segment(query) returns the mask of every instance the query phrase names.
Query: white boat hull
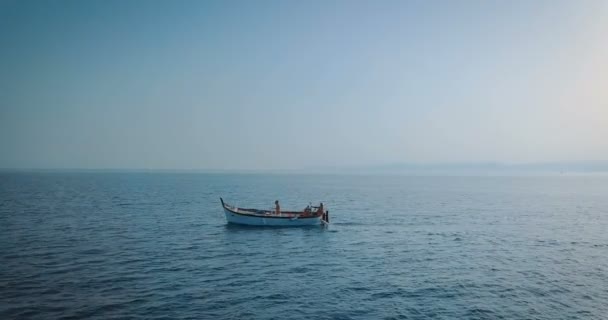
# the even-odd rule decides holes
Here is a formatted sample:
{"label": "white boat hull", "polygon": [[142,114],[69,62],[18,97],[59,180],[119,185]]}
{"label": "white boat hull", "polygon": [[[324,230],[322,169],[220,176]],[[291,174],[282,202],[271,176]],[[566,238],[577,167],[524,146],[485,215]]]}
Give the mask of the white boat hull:
{"label": "white boat hull", "polygon": [[322,223],[321,216],[313,217],[294,217],[278,216],[270,214],[266,215],[261,215],[239,214],[237,208],[236,212],[224,208],[224,212],[228,223],[244,225],[259,226],[297,226],[318,225]]}

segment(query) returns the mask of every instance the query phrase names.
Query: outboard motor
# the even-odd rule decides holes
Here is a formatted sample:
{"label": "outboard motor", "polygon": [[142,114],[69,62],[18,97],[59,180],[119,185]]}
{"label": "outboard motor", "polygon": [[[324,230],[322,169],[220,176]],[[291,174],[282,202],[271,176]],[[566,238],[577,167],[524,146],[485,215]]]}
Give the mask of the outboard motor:
{"label": "outboard motor", "polygon": [[329,223],[329,210],[327,210],[324,214],[323,212],[322,219],[322,220],[326,222],[327,223]]}

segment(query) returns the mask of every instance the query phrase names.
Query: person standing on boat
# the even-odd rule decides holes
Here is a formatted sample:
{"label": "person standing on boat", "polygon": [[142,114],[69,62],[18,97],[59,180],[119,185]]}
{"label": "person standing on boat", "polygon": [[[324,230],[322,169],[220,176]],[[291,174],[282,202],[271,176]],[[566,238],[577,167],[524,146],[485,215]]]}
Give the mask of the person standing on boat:
{"label": "person standing on boat", "polygon": [[323,203],[321,202],[318,208],[317,213],[324,214],[324,210]]}
{"label": "person standing on boat", "polygon": [[276,215],[280,215],[280,207],[279,202],[277,199],[275,202],[275,211]]}

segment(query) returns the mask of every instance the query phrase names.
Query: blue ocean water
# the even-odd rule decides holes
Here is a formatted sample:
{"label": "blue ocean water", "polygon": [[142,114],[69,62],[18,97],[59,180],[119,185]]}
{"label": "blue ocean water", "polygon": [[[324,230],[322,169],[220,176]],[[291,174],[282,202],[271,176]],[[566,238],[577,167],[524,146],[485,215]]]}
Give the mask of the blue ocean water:
{"label": "blue ocean water", "polygon": [[[239,175],[176,173],[37,173],[0,173],[0,319],[166,319],[177,318],[204,319],[606,319],[608,315],[608,176],[508,177],[437,177],[326,175]],[[278,198],[284,209],[297,209],[322,200],[330,211],[332,224],[327,228],[253,228],[226,225],[219,202],[219,196],[238,206],[270,208]]]}

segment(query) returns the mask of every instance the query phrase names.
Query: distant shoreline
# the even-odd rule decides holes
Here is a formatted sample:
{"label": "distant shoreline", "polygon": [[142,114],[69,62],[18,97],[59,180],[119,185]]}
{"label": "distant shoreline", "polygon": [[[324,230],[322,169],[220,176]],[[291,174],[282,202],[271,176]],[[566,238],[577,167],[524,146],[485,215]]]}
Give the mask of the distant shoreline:
{"label": "distant shoreline", "polygon": [[267,169],[160,169],[105,168],[101,169],[95,168],[0,168],[0,173],[138,173],[161,174],[232,174],[263,175],[267,174],[276,175],[346,175],[395,176],[599,176],[608,175],[608,163],[601,162],[591,165],[576,164],[562,165],[555,164],[547,165],[538,164],[520,165],[487,165],[483,166],[469,165],[412,165],[394,166],[326,168],[292,169],[279,169],[275,170]]}

